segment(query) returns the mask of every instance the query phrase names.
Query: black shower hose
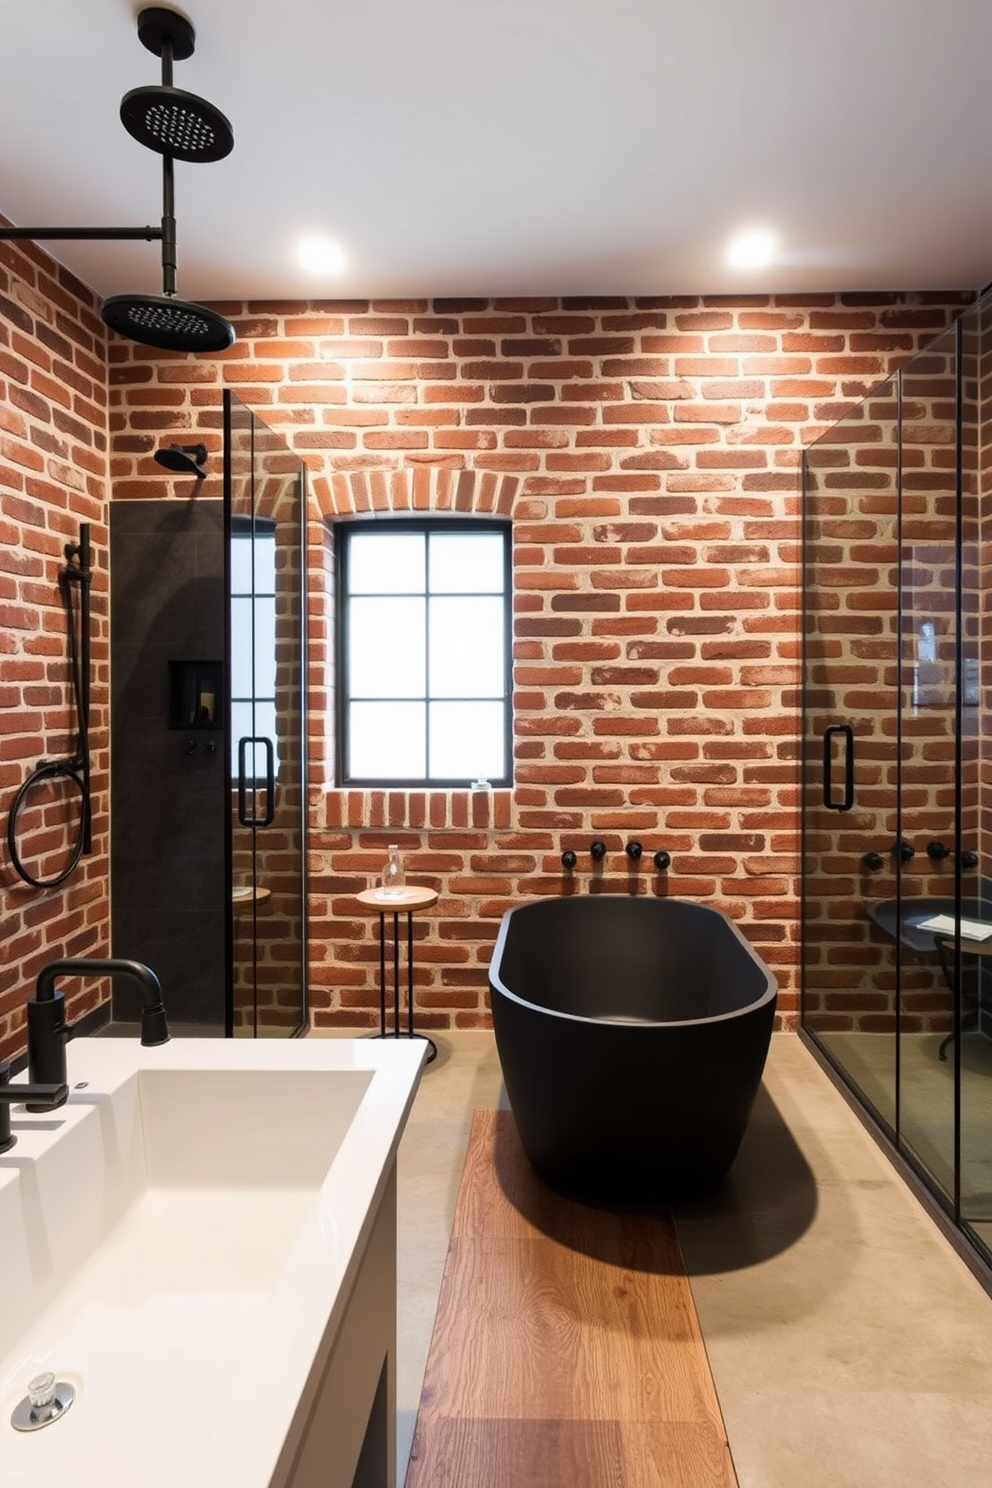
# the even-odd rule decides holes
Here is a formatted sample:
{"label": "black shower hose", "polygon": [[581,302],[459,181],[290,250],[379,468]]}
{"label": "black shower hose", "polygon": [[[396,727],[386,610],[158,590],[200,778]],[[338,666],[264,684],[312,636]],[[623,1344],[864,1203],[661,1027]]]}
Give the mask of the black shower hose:
{"label": "black shower hose", "polygon": [[[21,785],[13,799],[7,820],[7,845],[12,864],[21,879],[33,887],[43,889],[56,887],[66,880],[77,865],[89,837],[91,807],[87,768],[88,738],[87,710],[83,692],[83,682],[72,592],[72,583],[88,581],[80,578],[78,570],[64,569],[58,576],[65,609],[71,685],[77,723],[76,752],[68,758],[57,760],[42,760]],[[78,829],[67,860],[55,876],[45,879],[36,878],[25,867],[17,849],[16,834],[19,814],[33,788],[45,780],[67,779],[79,793],[79,818]]]}

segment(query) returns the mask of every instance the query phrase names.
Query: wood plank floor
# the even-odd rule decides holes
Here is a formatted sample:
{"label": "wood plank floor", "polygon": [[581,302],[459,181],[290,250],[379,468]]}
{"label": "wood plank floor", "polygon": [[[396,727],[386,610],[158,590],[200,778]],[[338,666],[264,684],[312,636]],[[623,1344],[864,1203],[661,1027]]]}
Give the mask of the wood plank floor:
{"label": "wood plank floor", "polygon": [[667,1213],[629,1213],[588,1208],[550,1193],[535,1177],[520,1147],[511,1112],[474,1111],[405,1488],[737,1488],[737,1481],[674,1226]]}

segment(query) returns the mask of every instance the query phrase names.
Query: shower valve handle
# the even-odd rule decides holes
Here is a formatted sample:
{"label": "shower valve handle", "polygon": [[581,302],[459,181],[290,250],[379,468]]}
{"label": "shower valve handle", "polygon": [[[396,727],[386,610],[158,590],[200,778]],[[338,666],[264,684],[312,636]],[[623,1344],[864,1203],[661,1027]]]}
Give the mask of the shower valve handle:
{"label": "shower valve handle", "polygon": [[605,842],[600,839],[595,839],[590,846],[590,854],[594,862],[599,862],[605,857],[607,850]]}

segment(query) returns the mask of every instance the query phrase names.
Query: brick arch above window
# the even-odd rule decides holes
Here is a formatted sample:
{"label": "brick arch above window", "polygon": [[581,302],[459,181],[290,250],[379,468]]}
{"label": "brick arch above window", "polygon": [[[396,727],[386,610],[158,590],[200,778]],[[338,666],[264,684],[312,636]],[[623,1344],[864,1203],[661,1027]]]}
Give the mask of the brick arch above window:
{"label": "brick arch above window", "polygon": [[336,472],[313,483],[314,494],[324,516],[331,517],[368,513],[413,513],[450,512],[511,518],[520,483],[519,476],[435,464],[411,464],[396,469],[372,467]]}

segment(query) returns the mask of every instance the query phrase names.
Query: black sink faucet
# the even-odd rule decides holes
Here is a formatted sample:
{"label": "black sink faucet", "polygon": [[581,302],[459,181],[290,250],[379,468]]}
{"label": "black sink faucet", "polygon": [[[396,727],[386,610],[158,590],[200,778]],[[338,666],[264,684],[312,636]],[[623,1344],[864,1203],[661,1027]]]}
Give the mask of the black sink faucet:
{"label": "black sink faucet", "polygon": [[[64,1085],[67,1079],[65,1044],[74,1035],[74,1028],[65,1021],[64,994],[55,990],[56,979],[67,976],[126,976],[138,982],[142,990],[144,1006],[141,1016],[141,1043],[147,1047],[169,1042],[169,1033],[160,984],[155,973],[142,963],[124,959],[79,958],[58,960],[47,965],[38,975],[35,994],[27,1003],[29,1077],[32,1083]],[[28,1109],[46,1109],[50,1107],[29,1105]]]}
{"label": "black sink faucet", "polygon": [[66,1084],[31,1083],[14,1085],[10,1083],[10,1064],[0,1062],[0,1154],[14,1146],[16,1139],[11,1130],[10,1108],[13,1103],[32,1103],[29,1108],[35,1110],[49,1110],[64,1104],[68,1096],[68,1088]]}

